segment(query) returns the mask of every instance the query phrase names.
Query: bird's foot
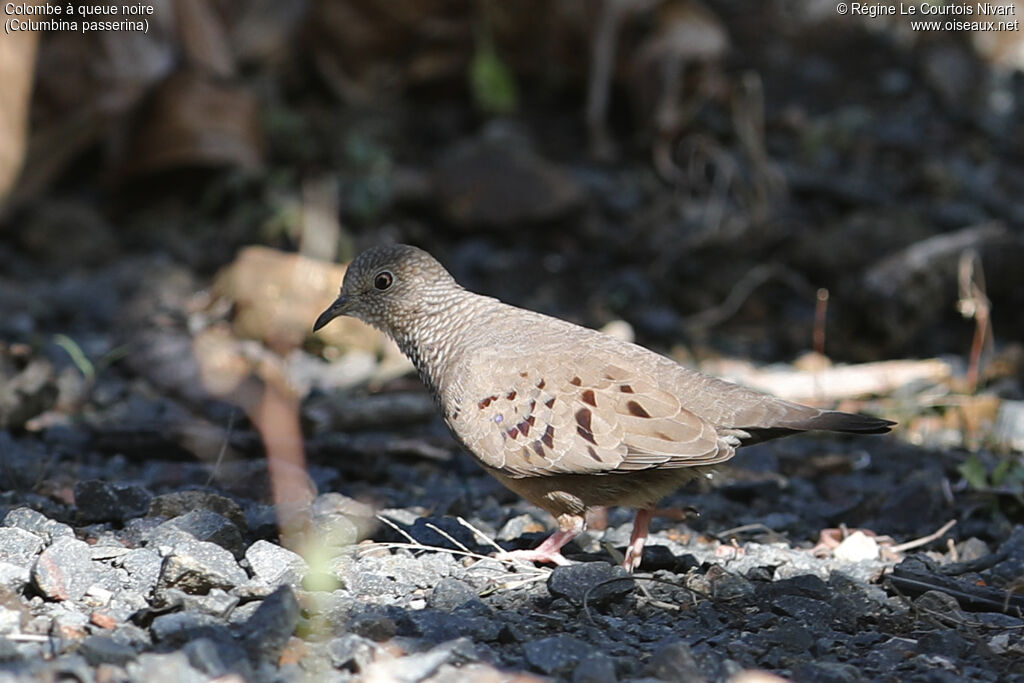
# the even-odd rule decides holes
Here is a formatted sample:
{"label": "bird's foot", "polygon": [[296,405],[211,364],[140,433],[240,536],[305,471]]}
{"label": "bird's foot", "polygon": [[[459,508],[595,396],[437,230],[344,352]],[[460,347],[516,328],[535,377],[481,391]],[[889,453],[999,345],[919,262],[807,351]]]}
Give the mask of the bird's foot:
{"label": "bird's foot", "polygon": [[579,531],[575,528],[570,530],[561,530],[554,533],[550,536],[537,548],[511,551],[503,551],[495,557],[500,560],[522,560],[532,562],[540,562],[551,563],[562,567],[573,563],[562,555],[561,548],[578,535]]}
{"label": "bird's foot", "polygon": [[519,560],[530,562],[549,563],[561,566],[573,564],[572,561],[564,557],[560,551],[542,551],[539,548],[535,549],[526,549],[522,550],[506,551],[496,554],[494,557],[500,561]]}
{"label": "bird's foot", "polygon": [[630,574],[641,565],[642,558],[642,552],[648,536],[648,530],[651,519],[656,511],[648,509],[637,509],[635,517],[631,538],[626,550],[625,557],[622,565]]}

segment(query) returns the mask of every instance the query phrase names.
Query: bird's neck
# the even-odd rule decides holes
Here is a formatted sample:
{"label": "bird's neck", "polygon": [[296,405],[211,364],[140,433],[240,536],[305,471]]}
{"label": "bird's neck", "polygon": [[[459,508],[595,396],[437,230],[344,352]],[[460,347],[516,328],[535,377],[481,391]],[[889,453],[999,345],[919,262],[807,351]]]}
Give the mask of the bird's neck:
{"label": "bird's neck", "polygon": [[424,382],[437,397],[442,393],[451,375],[451,370],[461,356],[473,351],[475,331],[489,317],[489,311],[498,301],[462,290],[455,295],[431,301],[424,311],[417,315],[414,324],[408,326],[400,325],[392,329],[392,336],[401,350],[413,363]]}

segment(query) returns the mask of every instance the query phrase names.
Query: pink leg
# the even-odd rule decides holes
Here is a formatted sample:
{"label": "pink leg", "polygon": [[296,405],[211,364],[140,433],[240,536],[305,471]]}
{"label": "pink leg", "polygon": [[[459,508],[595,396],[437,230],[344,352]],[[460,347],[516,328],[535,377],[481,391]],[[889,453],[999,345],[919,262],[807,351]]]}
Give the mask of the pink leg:
{"label": "pink leg", "polygon": [[562,566],[573,563],[562,555],[561,548],[582,532],[584,528],[584,520],[583,516],[563,515],[558,518],[560,529],[547,538],[541,545],[534,549],[526,550],[505,551],[496,556],[498,560],[518,559],[533,562],[547,562]]}
{"label": "pink leg", "polygon": [[541,545],[534,549],[507,551],[497,554],[497,559],[501,560],[518,559],[533,562],[547,562],[562,566],[571,564],[571,562],[561,554],[561,548],[573,539],[580,532],[574,531],[557,531],[547,538]]}
{"label": "pink leg", "polygon": [[653,516],[654,511],[650,509],[638,509],[635,516],[633,528],[629,545],[626,552],[623,566],[629,573],[639,567],[642,557],[643,548],[647,539],[649,524]]}

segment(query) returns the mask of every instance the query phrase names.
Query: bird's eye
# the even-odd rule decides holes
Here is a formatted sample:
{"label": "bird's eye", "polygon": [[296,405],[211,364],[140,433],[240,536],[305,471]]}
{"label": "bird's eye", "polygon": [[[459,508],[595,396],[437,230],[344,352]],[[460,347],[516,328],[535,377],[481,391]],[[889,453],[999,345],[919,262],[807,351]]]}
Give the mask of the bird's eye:
{"label": "bird's eye", "polygon": [[387,271],[382,271],[375,276],[374,281],[374,287],[378,290],[383,291],[388,289],[393,283],[393,275]]}

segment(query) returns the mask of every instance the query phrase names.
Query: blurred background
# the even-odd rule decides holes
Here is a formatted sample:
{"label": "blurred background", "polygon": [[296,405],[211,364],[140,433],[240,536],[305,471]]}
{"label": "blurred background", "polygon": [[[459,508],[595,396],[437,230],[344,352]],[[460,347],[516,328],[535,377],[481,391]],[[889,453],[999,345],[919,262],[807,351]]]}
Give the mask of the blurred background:
{"label": "blurred background", "polygon": [[[393,348],[355,321],[339,321],[314,338],[309,325],[337,292],[346,262],[367,245],[399,240],[427,248],[472,290],[631,338],[694,366],[800,400],[874,411],[899,420],[913,443],[1019,454],[1024,443],[1023,347],[1024,45],[1021,32],[917,30],[906,16],[838,15],[835,2],[640,0],[307,0],[303,2],[163,0],[142,32],[20,31],[0,39],[0,416],[7,443],[42,443],[58,452],[207,458],[260,449],[258,437],[300,460],[303,436],[311,453],[368,449],[338,434],[432,419],[432,409]],[[991,453],[972,464],[975,485],[993,486]],[[421,453],[437,446],[389,440],[369,448]],[[997,483],[1021,487],[1024,476],[1018,457]],[[70,499],[68,482],[43,494]]]}

